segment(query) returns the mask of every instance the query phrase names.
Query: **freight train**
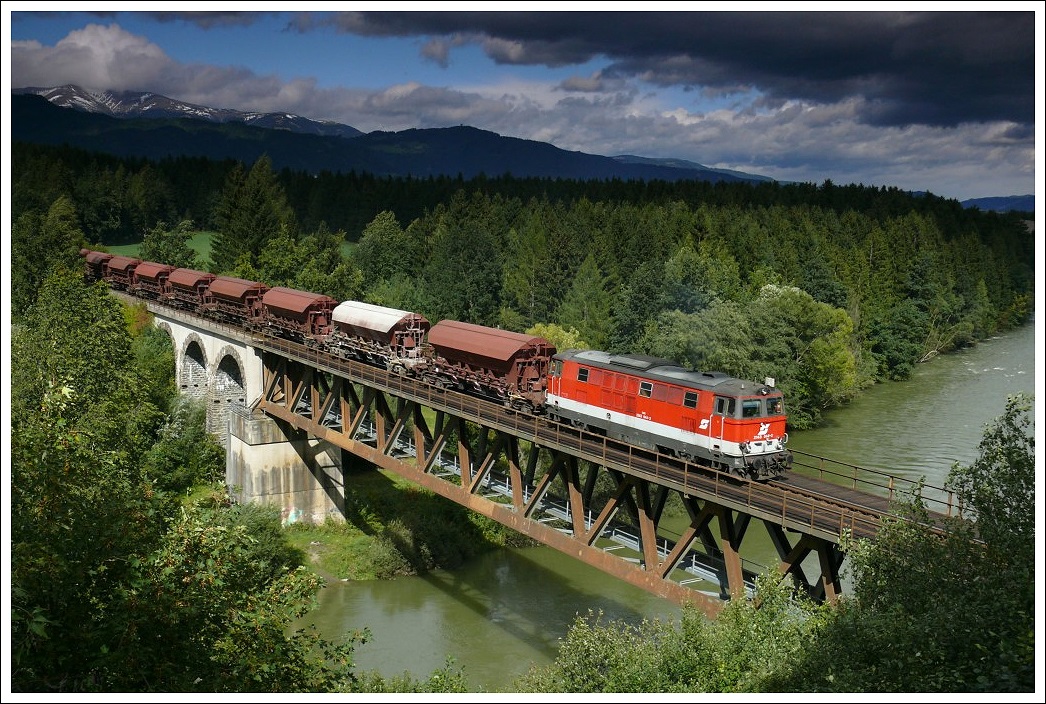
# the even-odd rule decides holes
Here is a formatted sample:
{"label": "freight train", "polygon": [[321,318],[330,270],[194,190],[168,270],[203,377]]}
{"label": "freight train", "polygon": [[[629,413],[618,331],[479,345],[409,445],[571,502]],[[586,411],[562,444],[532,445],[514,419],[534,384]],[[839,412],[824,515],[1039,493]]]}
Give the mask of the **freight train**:
{"label": "freight train", "polygon": [[562,423],[752,480],[766,480],[787,472],[794,463],[788,447],[784,399],[771,378],[760,384],[718,372],[696,372],[659,357],[588,350],[559,351],[545,338],[451,320],[432,323],[420,314],[356,301],[338,302],[329,296],[194,270],[83,249],[85,280],[105,282],[112,288],[267,335],[289,339],[336,356],[375,365],[435,386],[489,398],[517,411],[543,415],[551,422]]}

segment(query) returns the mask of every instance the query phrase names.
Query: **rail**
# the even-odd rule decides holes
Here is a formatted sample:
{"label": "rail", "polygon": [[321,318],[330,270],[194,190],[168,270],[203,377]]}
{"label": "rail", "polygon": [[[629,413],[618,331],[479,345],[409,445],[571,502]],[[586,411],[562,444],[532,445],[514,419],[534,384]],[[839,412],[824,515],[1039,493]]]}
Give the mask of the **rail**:
{"label": "rail", "polygon": [[[789,528],[805,531],[833,540],[845,532],[857,537],[872,537],[878,530],[882,516],[891,514],[889,503],[918,491],[929,510],[939,518],[963,514],[953,492],[870,469],[798,451],[793,472],[802,474],[819,483],[793,484],[787,481],[749,482],[707,466],[669,457],[534,415],[511,410],[498,403],[417,382],[384,369],[337,357],[300,343],[246,331],[241,327],[200,316],[153,300],[146,301],[122,292],[113,292],[125,300],[162,310],[164,315],[247,342],[257,348],[267,350],[426,405],[431,408],[457,414],[554,450],[566,451],[584,459],[679,490],[687,495],[711,498],[724,505]],[[827,490],[832,486],[846,488],[854,494],[844,498]]]}
{"label": "rail", "polygon": [[420,403],[433,409],[453,413],[550,449],[564,451],[583,459],[676,489],[687,495],[714,499],[719,503],[785,527],[835,540],[845,532],[857,537],[872,537],[878,530],[882,516],[887,513],[887,500],[861,503],[840,500],[825,492],[812,491],[809,487],[793,487],[784,482],[748,482],[712,468],[669,457],[563,424],[553,423],[544,417],[521,413],[473,396],[427,385],[384,369],[337,357],[291,341],[258,335],[252,339],[252,345],[359,383]]}

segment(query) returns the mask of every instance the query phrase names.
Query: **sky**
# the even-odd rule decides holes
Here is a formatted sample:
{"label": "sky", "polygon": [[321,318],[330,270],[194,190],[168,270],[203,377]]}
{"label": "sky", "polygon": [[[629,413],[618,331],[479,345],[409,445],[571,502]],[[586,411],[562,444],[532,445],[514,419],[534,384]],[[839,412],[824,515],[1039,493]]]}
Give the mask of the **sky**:
{"label": "sky", "polygon": [[[592,154],[674,158],[791,181],[897,187],[959,199],[1041,193],[1041,160],[1034,147],[1042,128],[1036,112],[1042,102],[1043,14],[1042,2],[961,3],[970,12],[923,12],[942,3],[844,3],[846,11],[810,11],[829,3],[716,3],[717,12],[678,10],[701,4],[644,2],[642,11],[587,11],[594,3],[373,3],[305,3],[5,3],[6,89],[74,84],[96,90],[153,92],[194,104],[247,111],[284,112],[347,124],[365,132],[465,125]],[[294,11],[253,12],[249,9],[282,5]],[[132,7],[135,11],[85,10],[91,7]]]}

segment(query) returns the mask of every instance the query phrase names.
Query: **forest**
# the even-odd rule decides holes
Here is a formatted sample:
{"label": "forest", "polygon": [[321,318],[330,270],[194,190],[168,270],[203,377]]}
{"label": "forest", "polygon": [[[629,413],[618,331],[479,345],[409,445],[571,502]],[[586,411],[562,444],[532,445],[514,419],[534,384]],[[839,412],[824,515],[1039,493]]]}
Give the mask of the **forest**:
{"label": "forest", "polygon": [[[775,376],[787,399],[791,423],[804,428],[872,383],[905,378],[920,361],[1025,322],[1032,312],[1033,238],[1021,216],[965,211],[954,201],[858,187],[540,182],[510,179],[385,181],[354,175],[275,173],[265,158],[251,165],[178,160],[150,163],[16,144],[12,148],[11,525],[11,682],[15,692],[466,692],[468,676],[449,665],[425,679],[388,680],[356,670],[352,653],[366,642],[365,628],[337,643],[289,626],[308,610],[322,582],[286,539],[276,509],[231,503],[223,489],[224,451],[203,431],[203,408],[178,399],[173,380],[173,349],[142,308],[124,307],[101,286],[84,284],[78,249],[141,242],[141,257],[418,311],[434,320],[449,318],[543,333],[558,345],[646,352],[749,377]],[[837,605],[810,605],[780,582],[764,581],[755,600],[731,602],[711,624],[689,610],[678,624],[618,624],[580,618],[565,637],[556,662],[513,684],[521,692],[1033,691],[1035,684],[1035,470],[1030,399],[1014,398],[985,435],[978,462],[954,468],[948,480],[976,521],[957,521],[944,539],[928,531],[918,497],[896,510],[917,520],[888,522],[875,542],[844,545],[856,575],[854,594]],[[213,233],[206,262],[186,242],[202,229]],[[448,519],[448,533],[463,533],[475,518],[457,513]]]}
{"label": "forest", "polygon": [[[252,165],[176,158],[157,163],[111,158],[70,149],[16,144],[13,150],[12,308],[18,316],[33,298],[40,255],[60,256],[46,231],[48,214],[57,202],[67,203],[92,247],[142,241],[143,258],[225,274],[422,313],[431,320],[452,319],[544,335],[560,348],[580,347],[657,355],[697,370],[720,371],[755,380],[773,377],[785,394],[792,428],[815,427],[825,410],[845,403],[872,383],[908,378],[917,363],[1026,322],[1033,309],[1034,239],[1027,214],[968,211],[952,200],[860,186],[641,182],[578,182],[535,179],[377,179],[365,175],[276,173],[265,156]],[[184,243],[192,231],[214,232],[209,261],[195,261]]]}

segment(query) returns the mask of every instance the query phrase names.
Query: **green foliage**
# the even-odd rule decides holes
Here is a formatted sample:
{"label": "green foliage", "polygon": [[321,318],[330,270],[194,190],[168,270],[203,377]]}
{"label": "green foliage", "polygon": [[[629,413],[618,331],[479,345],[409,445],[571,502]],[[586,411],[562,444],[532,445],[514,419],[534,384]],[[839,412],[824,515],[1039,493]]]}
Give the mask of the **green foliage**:
{"label": "green foliage", "polygon": [[468,686],[467,678],[462,667],[456,665],[453,657],[447,657],[444,667],[435,670],[425,679],[417,678],[406,672],[399,676],[385,677],[375,671],[365,671],[358,674],[358,679],[348,691],[358,693],[377,694],[404,693],[453,694],[466,693],[475,691]]}
{"label": "green foliage", "polygon": [[28,312],[24,326],[17,331],[12,341],[12,359],[17,361],[11,368],[12,392],[12,420],[17,423],[38,412],[47,393],[66,386],[70,389],[68,415],[77,420],[90,405],[110,397],[124,381],[117,372],[125,370],[131,358],[131,345],[119,304],[103,284],[86,286],[79,270],[59,269],[43,281],[35,304]]}
{"label": "green foliage", "polygon": [[1034,498],[1036,485],[1033,399],[1024,393],[1008,398],[1004,414],[988,426],[978,448],[980,457],[970,466],[954,465],[949,475],[947,487],[957,492],[965,509],[973,514],[978,534],[992,550],[1008,553],[1014,564],[1031,566],[1034,562],[1035,530]]}
{"label": "green foliage", "polygon": [[[852,597],[845,599],[788,674],[769,682],[778,691],[933,692],[1032,692],[1035,684],[1034,599],[1034,468],[1028,398],[1016,397],[1009,400],[1005,414],[986,430],[979,459],[968,467],[954,466],[948,484],[958,490],[961,504],[972,508],[978,520],[930,518],[917,492],[908,502],[897,507],[898,518],[886,521],[874,541],[857,541],[843,545],[856,580]],[[931,529],[935,522],[944,530],[940,532]]]}
{"label": "green foliage", "polygon": [[374,282],[388,281],[399,275],[410,275],[416,273],[419,260],[414,245],[415,241],[403,231],[393,211],[382,211],[365,228],[359,241],[353,251],[353,259],[367,281]]}
{"label": "green foliage", "polygon": [[265,243],[255,259],[243,254],[232,272],[234,276],[263,281],[271,286],[283,286],[295,289],[328,295],[339,301],[359,298],[363,287],[362,273],[342,257],[340,244],[344,241],[344,233],[331,233],[324,225],[316,233],[294,237],[286,229],[275,235]]}
{"label": "green foliage", "polygon": [[24,211],[13,223],[11,237],[11,310],[15,317],[23,316],[35,302],[41,285],[54,268],[63,266],[72,270],[83,266],[79,251],[87,243],[78,223],[74,205],[67,197],[60,197],[53,202],[44,214],[35,210]]}
{"label": "green foliage", "polygon": [[173,345],[168,333],[152,325],[151,314],[145,326],[132,338],[131,353],[134,360],[134,366],[140,376],[142,386],[151,404],[158,409],[167,410],[176,397],[177,391],[174,379],[175,362]]}
{"label": "green foliage", "polygon": [[362,636],[331,644],[309,631],[288,631],[310,607],[321,581],[303,568],[304,554],[286,543],[277,511],[257,506],[230,506],[227,499],[181,505],[176,495],[158,489],[158,484],[174,481],[183,467],[164,466],[164,460],[217,471],[214,441],[205,438],[200,411],[178,412],[166,422],[157,404],[172,384],[168,342],[144,329],[131,341],[124,312],[103,286],[85,286],[79,273],[59,270],[44,280],[36,306],[30,309],[12,344],[11,611],[12,690],[20,692],[286,692],[349,691],[353,685],[353,647]]}
{"label": "green foliage", "polygon": [[565,329],[555,324],[537,324],[526,330],[527,334],[543,337],[551,343],[557,350],[578,349],[586,349],[590,347],[576,328]]}
{"label": "green foliage", "polygon": [[576,329],[580,337],[597,349],[604,349],[610,337],[611,327],[610,309],[611,305],[611,298],[607,288],[607,280],[601,273],[593,255],[588,255],[575,276],[574,282],[561,302],[555,313],[558,324],[565,329]]}
{"label": "green foliage", "polygon": [[527,219],[523,228],[518,230],[513,228],[509,231],[505,265],[503,269],[503,297],[508,307],[520,313],[519,327],[524,328],[539,322],[550,320],[557,304],[554,298],[554,288],[549,284],[555,275],[557,259],[549,243],[549,232],[542,220],[535,217]]}
{"label": "green foliage", "polygon": [[167,223],[159,220],[154,227],[146,232],[138,251],[138,257],[145,261],[151,261],[166,264],[178,268],[200,269],[202,265],[200,258],[190,244],[195,233],[193,223],[189,220],[183,220],[169,230]]}
{"label": "green foliage", "polygon": [[619,621],[604,622],[601,613],[577,617],[561,644],[554,664],[533,669],[515,681],[514,690],[529,692],[613,693],[618,692],[680,693],[689,692],[761,692],[765,681],[802,651],[804,640],[823,626],[827,606],[816,606],[804,599],[793,597],[787,584],[772,576],[759,579],[755,600],[732,600],[712,622],[693,606],[684,606],[680,622],[646,621],[636,624]]}
{"label": "green foliage", "polygon": [[422,311],[433,320],[452,319],[483,325],[494,325],[498,316],[502,275],[499,225],[493,222],[492,204],[479,197],[467,198],[462,194],[453,200],[449,209],[437,216],[431,240],[431,250],[422,272],[422,279],[429,292],[432,311]]}
{"label": "green foliage", "polygon": [[331,691],[351,679],[353,639],[338,645],[320,639],[314,632],[302,630],[286,635],[291,623],[305,614],[321,582],[303,568],[291,569],[278,546],[279,518],[277,511],[212,511],[188,506],[147,560],[140,561],[135,582],[119,592],[119,609],[112,618],[122,625],[122,640],[99,658],[98,668],[105,676],[106,689],[121,691],[281,692]]}
{"label": "green foliage", "polygon": [[143,471],[159,490],[174,492],[183,492],[196,484],[212,484],[224,481],[225,459],[225,450],[206,430],[206,406],[204,402],[187,397],[180,397],[173,403],[167,419],[159,430],[157,439],[143,458]]}
{"label": "green foliage", "polygon": [[[14,610],[21,615],[15,637],[20,660],[11,677],[18,691],[97,689],[96,654],[111,646],[113,597],[132,576],[134,559],[154,547],[175,506],[146,483],[132,460],[149,441],[149,430],[156,418],[156,409],[143,399],[132,371],[122,316],[110,296],[95,287],[87,288],[73,275],[56,274],[44,282],[39,302],[13,344],[12,396],[20,411],[12,415],[12,520],[11,525],[12,583],[17,589]],[[78,297],[70,300],[73,317],[62,320],[51,304],[51,295],[77,290]],[[41,345],[61,322],[65,334]]]}

